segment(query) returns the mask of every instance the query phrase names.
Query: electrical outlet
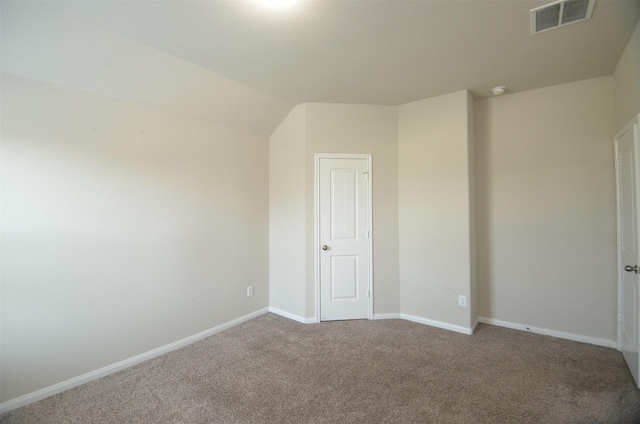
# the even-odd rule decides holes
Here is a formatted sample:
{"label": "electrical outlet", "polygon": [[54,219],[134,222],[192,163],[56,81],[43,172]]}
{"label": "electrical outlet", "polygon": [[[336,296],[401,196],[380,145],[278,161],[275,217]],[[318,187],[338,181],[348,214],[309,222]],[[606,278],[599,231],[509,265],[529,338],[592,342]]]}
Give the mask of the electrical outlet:
{"label": "electrical outlet", "polygon": [[252,297],[253,295],[253,286],[247,286],[247,297]]}
{"label": "electrical outlet", "polygon": [[466,307],[467,305],[467,297],[463,295],[459,295],[458,298],[458,305],[461,307]]}

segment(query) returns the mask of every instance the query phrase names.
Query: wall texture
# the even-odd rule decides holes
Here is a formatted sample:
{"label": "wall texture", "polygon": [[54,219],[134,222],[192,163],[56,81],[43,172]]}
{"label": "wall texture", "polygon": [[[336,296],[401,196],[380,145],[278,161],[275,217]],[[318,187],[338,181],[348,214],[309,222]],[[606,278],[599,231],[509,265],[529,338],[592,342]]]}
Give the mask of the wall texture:
{"label": "wall texture", "polygon": [[615,104],[615,131],[621,130],[636,114],[640,113],[640,21],[634,33],[626,47],[616,67],[613,77],[614,82]]}
{"label": "wall texture", "polygon": [[473,325],[469,305],[465,308],[458,306],[458,295],[464,295],[471,302],[472,269],[471,200],[472,193],[470,169],[473,159],[469,147],[469,104],[472,100],[466,90],[399,106],[399,236],[401,313],[467,329]]}
{"label": "wall texture", "polygon": [[[1,190],[2,194],[1,271],[2,378],[0,398],[3,402],[184,338],[268,306],[268,139],[192,119],[135,106],[127,103],[2,74],[2,125]],[[245,287],[254,284],[255,296],[247,299]]]}
{"label": "wall texture", "polygon": [[609,341],[616,339],[616,205],[613,149],[614,117],[612,77],[605,77],[476,101],[477,214],[480,316]]}

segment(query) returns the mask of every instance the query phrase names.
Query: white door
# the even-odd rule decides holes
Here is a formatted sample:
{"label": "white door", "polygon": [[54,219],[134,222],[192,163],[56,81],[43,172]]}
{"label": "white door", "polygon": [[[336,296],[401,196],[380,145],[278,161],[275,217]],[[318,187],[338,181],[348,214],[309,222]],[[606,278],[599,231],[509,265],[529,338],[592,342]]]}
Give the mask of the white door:
{"label": "white door", "polygon": [[636,122],[625,127],[616,138],[616,159],[618,194],[618,211],[619,241],[618,252],[619,278],[619,346],[637,384],[639,383],[639,357],[638,353],[640,324],[638,267],[639,263],[638,232],[638,205],[637,201],[638,185],[637,173],[638,165],[637,138],[638,126]]}
{"label": "white door", "polygon": [[339,158],[318,156],[318,233],[320,297],[320,321],[359,319],[370,318],[371,243],[370,222],[370,158]]}

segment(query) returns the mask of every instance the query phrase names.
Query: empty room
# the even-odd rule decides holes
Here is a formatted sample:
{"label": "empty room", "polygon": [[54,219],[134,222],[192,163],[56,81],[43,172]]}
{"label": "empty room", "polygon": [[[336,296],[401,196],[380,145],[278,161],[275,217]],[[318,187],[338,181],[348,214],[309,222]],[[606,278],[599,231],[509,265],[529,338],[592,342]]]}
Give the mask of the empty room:
{"label": "empty room", "polygon": [[0,423],[639,423],[640,230],[640,0],[419,0],[1,1],[0,13]]}

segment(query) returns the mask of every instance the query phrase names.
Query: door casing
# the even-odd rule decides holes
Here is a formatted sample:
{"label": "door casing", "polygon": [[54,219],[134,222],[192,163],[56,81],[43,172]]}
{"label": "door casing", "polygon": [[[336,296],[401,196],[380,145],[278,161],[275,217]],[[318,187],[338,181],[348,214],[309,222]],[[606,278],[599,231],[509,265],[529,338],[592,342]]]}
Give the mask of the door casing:
{"label": "door casing", "polygon": [[373,273],[373,237],[374,239],[372,220],[372,207],[373,203],[372,190],[373,177],[372,170],[372,154],[346,154],[324,153],[316,153],[315,158],[314,187],[315,191],[314,196],[314,222],[315,274],[315,291],[316,305],[315,322],[319,323],[321,320],[321,307],[320,302],[321,296],[320,289],[320,263],[321,257],[320,234],[320,216],[319,212],[320,200],[320,160],[325,158],[332,159],[366,159],[368,172],[367,195],[367,201],[368,229],[370,236],[368,240],[369,244],[369,279],[368,283],[369,295],[368,319],[373,319],[373,304],[374,295],[373,282],[374,278]]}

